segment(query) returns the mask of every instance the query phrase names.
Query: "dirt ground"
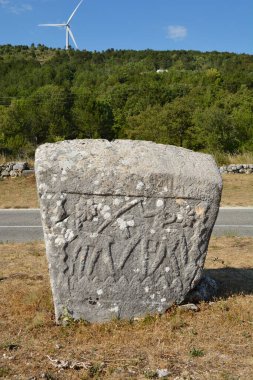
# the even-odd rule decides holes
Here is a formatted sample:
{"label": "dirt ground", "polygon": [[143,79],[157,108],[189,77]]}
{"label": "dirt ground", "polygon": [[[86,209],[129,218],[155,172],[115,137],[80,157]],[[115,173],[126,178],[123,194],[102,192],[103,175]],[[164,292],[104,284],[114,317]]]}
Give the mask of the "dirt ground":
{"label": "dirt ground", "polygon": [[38,198],[37,194],[35,176],[33,175],[28,177],[24,177],[8,178],[0,180],[0,208],[35,208],[39,207],[38,204]]}
{"label": "dirt ground", "polygon": [[253,206],[253,174],[226,174],[222,176],[223,178],[223,189],[221,202],[221,206]]}
{"label": "dirt ground", "polygon": [[220,288],[217,298],[211,302],[199,304],[199,312],[187,311],[174,307],[162,316],[151,316],[135,321],[123,321],[115,320],[109,323],[91,325],[84,322],[75,322],[70,320],[67,326],[57,326],[54,321],[54,316],[44,244],[40,242],[21,244],[0,244],[0,378],[24,380],[39,379],[57,380],[68,379],[109,379],[113,380],[128,379],[158,379],[159,370],[166,369],[167,375],[164,379],[177,380],[253,380],[253,238],[222,237],[211,239],[205,267],[206,272],[219,282]]}

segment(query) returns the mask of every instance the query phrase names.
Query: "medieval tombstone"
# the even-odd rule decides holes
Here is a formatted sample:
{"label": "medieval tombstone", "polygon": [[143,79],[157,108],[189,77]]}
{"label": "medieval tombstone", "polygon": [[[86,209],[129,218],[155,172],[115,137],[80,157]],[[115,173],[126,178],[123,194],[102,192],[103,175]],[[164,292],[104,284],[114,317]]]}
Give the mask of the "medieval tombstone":
{"label": "medieval tombstone", "polygon": [[41,206],[41,212],[57,322],[66,314],[76,319],[82,319],[92,322],[100,322],[116,318],[129,318],[164,312],[174,303],[181,303],[187,295],[200,281],[210,236],[218,213],[222,183],[218,169],[212,157],[208,155],[194,152],[181,148],[141,141],[118,140],[111,142],[104,140],[75,140],[49,144],[44,144],[37,149],[35,166],[37,183]]}

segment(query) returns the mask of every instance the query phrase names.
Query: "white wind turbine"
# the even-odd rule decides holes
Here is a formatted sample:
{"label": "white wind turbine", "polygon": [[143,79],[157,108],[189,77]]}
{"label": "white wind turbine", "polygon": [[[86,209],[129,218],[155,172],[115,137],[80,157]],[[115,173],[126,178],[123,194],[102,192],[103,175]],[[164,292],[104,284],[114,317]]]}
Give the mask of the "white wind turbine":
{"label": "white wind turbine", "polygon": [[70,28],[70,22],[75,14],[77,10],[83,1],[84,0],[81,0],[70,16],[67,22],[66,23],[58,24],[39,24],[39,26],[43,26],[58,27],[65,27],[66,31],[66,50],[70,49],[69,48],[69,35],[73,41],[76,48],[78,48],[78,47],[75,40],[72,32]]}

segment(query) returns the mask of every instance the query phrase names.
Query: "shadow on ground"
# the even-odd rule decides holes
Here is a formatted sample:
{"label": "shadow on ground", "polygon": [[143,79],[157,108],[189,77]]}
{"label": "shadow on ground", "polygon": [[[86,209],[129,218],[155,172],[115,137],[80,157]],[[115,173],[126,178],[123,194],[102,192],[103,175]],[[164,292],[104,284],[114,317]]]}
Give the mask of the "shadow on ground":
{"label": "shadow on ground", "polygon": [[234,295],[242,294],[249,295],[253,295],[253,268],[240,268],[227,267],[223,268],[211,269],[206,269],[204,272],[205,275],[210,277],[217,281],[219,286],[219,290],[217,296],[220,297],[228,297]]}

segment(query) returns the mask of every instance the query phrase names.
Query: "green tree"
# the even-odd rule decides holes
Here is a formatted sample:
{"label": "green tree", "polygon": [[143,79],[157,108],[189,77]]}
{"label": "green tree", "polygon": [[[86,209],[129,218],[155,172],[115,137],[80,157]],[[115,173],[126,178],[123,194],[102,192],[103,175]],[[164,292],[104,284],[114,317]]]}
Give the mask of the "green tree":
{"label": "green tree", "polygon": [[79,138],[100,138],[112,139],[114,136],[114,132],[113,128],[114,122],[114,118],[112,108],[107,100],[93,98],[95,97],[88,91],[83,90],[76,94],[76,98],[72,112],[72,116],[75,121],[76,131],[76,136]]}
{"label": "green tree", "polygon": [[32,94],[28,100],[29,108],[29,117],[31,134],[30,138],[38,144],[47,141],[52,141],[71,137],[72,133],[70,125],[70,108],[73,102],[71,94],[62,87],[54,85],[47,85],[40,88]]}
{"label": "green tree", "polygon": [[196,111],[194,118],[197,130],[199,131],[198,139],[203,142],[203,147],[207,150],[211,152],[219,151],[222,152],[234,153],[237,152],[239,145],[239,134],[232,119],[225,110],[214,105],[209,108],[205,109],[204,111],[200,110]]}
{"label": "green tree", "polygon": [[183,147],[192,147],[193,143],[191,140],[193,126],[192,117],[194,110],[194,103],[191,98],[186,96],[181,98],[176,98],[173,102],[169,103],[164,107],[166,112],[166,120],[169,143]]}
{"label": "green tree", "polygon": [[168,131],[167,126],[166,114],[161,106],[157,105],[153,107],[149,107],[144,111],[138,115],[134,116],[129,116],[127,119],[127,126],[125,130],[125,134],[127,138],[133,139],[153,141],[159,143],[169,143]]}

